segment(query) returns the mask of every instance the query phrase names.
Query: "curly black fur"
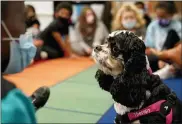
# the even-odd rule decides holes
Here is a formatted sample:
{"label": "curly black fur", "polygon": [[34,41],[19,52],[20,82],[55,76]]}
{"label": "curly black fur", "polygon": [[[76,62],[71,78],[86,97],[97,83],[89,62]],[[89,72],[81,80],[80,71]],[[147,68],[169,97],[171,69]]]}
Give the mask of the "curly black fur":
{"label": "curly black fur", "polygon": [[[147,69],[146,70],[146,65],[145,50],[146,48],[143,41],[139,39],[136,35],[130,32],[121,32],[121,33],[113,37],[109,37],[108,40],[109,46],[111,49],[111,55],[117,58],[120,55],[122,55],[124,59],[124,71],[115,78],[109,75],[103,74],[105,73],[100,70],[98,70],[95,77],[99,83],[100,87],[105,90],[110,92],[114,100],[122,105],[124,105],[128,107],[135,107],[135,108],[140,106],[143,101],[144,103],[143,107],[147,106],[153,103],[162,99],[166,99],[166,96],[171,92],[169,88],[160,80],[159,76],[151,74],[150,75]],[[146,98],[146,92],[147,90],[151,92],[151,95],[149,99]]]}
{"label": "curly black fur", "polygon": [[146,69],[143,69],[143,71],[141,73],[133,75],[131,75],[125,72],[121,74],[116,78],[112,84],[110,89],[110,93],[111,93],[114,100],[119,103],[128,107],[139,107],[140,103],[146,99],[146,90],[148,90],[147,87],[147,82],[150,77],[149,76]]}
{"label": "curly black fur", "polygon": [[[162,97],[170,93],[170,91],[168,87],[163,84],[159,77],[160,76],[151,75],[146,68],[146,63],[145,50],[146,48],[143,41],[138,38],[134,33],[128,32],[121,32],[120,34],[113,37],[109,37],[108,39],[109,45],[111,49],[111,53],[114,57],[118,57],[121,53],[123,57],[125,65],[124,66],[124,72],[123,72],[119,75],[118,75],[116,79],[113,79],[112,76],[106,75],[100,70],[97,71],[96,76],[97,79],[101,88],[105,90],[110,92],[114,100],[119,103],[128,107],[139,107],[142,102],[142,101],[146,101],[146,92],[148,89],[151,93],[151,95],[157,97],[156,93]],[[157,99],[161,99],[161,97],[160,98]]]}
{"label": "curly black fur", "polygon": [[103,71],[99,70],[97,70],[95,77],[99,83],[99,86],[106,91],[110,92],[108,91],[110,91],[110,87],[113,82],[114,79],[113,78],[111,75],[106,75]]}

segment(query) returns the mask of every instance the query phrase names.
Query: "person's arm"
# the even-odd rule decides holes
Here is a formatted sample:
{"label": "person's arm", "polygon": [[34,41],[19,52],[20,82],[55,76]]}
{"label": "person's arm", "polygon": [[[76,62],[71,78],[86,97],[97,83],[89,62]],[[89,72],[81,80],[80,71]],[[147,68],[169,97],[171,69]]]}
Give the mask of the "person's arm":
{"label": "person's arm", "polygon": [[62,48],[64,52],[68,52],[68,54],[70,54],[64,42],[63,42],[61,34],[58,32],[53,32],[52,34],[55,39],[59,45],[60,47],[61,48]]}
{"label": "person's arm", "polygon": [[36,123],[35,110],[31,100],[21,91],[16,87],[16,85],[8,81],[2,77],[2,92],[1,103],[2,107],[1,112],[2,113],[1,120],[2,123]]}
{"label": "person's arm", "polygon": [[161,51],[157,51],[152,49],[151,52],[157,56],[158,56],[159,59],[164,60],[170,60],[182,67],[181,58],[182,43],[182,42],[179,42],[176,46],[170,49]]}
{"label": "person's arm", "polygon": [[69,36],[67,34],[65,37],[65,48],[66,46],[68,56],[70,56],[72,53],[71,44],[70,43]]}

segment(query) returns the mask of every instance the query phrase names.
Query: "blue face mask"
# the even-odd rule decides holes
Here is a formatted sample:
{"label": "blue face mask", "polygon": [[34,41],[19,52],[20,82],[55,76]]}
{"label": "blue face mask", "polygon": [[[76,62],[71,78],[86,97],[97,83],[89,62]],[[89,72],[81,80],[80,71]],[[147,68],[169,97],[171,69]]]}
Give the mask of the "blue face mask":
{"label": "blue face mask", "polygon": [[124,20],[121,22],[124,28],[128,30],[133,29],[136,25],[137,21],[136,23],[136,20],[124,21]]}
{"label": "blue face mask", "polygon": [[170,24],[171,20],[167,19],[159,19],[158,22],[159,20],[159,25],[162,27],[168,27]]}
{"label": "blue face mask", "polygon": [[20,35],[20,38],[13,38],[6,26],[4,22],[2,20],[2,25],[4,28],[6,32],[9,37],[10,38],[4,38],[2,39],[3,41],[10,40],[10,57],[8,65],[4,72],[4,74],[12,74],[17,73],[21,71],[27,66],[31,63],[31,61],[34,57],[36,53],[36,48],[33,43],[32,35],[30,34],[26,34]]}

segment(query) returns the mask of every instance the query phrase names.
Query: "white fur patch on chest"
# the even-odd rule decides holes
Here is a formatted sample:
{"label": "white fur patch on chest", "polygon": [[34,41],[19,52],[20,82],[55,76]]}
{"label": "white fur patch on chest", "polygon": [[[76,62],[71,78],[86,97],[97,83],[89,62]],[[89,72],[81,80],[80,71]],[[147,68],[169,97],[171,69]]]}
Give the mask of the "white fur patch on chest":
{"label": "white fur patch on chest", "polygon": [[120,103],[115,102],[114,104],[114,108],[117,114],[122,115],[123,115],[127,112],[129,112],[134,108],[130,108],[120,104]]}

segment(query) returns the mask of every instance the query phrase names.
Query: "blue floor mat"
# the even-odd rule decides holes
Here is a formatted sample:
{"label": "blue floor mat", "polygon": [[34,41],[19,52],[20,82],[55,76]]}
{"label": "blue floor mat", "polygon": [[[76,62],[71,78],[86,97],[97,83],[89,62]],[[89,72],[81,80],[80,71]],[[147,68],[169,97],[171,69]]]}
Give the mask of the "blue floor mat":
{"label": "blue floor mat", "polygon": [[[182,78],[177,78],[179,79],[172,79],[164,80],[164,83],[170,88],[177,94],[178,98],[182,100]],[[100,119],[97,123],[101,124],[102,123],[115,123],[113,122],[116,114],[116,113],[114,109],[114,106],[112,105]]]}

